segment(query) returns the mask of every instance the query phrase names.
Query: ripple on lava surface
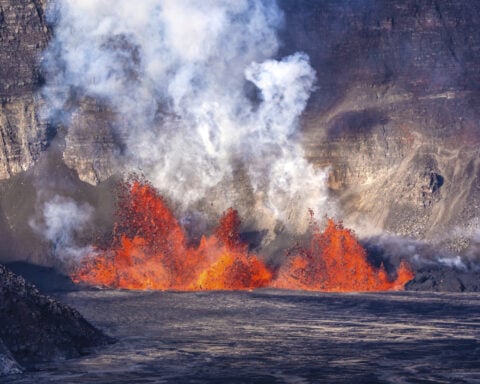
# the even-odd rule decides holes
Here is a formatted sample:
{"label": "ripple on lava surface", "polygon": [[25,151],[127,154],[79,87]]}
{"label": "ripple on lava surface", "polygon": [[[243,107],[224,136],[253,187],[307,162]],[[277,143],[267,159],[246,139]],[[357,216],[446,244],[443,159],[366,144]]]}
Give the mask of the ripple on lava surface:
{"label": "ripple on lava surface", "polygon": [[234,292],[141,292],[104,290],[62,293],[60,298],[76,307],[94,324],[119,339],[118,343],[98,350],[95,354],[81,358],[42,366],[42,370],[11,379],[7,383],[157,383],[314,383],[418,383],[435,382],[480,383],[480,294],[431,294],[410,292],[349,294],[270,290]]}

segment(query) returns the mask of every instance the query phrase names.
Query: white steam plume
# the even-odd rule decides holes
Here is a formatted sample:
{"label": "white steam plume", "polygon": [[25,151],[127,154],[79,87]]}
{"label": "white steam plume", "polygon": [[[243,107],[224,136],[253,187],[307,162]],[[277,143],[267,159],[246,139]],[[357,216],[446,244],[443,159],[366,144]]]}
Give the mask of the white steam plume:
{"label": "white steam plume", "polygon": [[[134,2],[130,0],[58,0],[50,5],[49,18],[55,26],[54,38],[45,54],[44,64],[50,75],[44,92],[51,119],[73,98],[87,96],[103,100],[118,114],[117,125],[126,144],[126,170],[140,170],[169,198],[181,201],[185,210],[199,201],[213,188],[233,184],[235,170],[239,167],[245,170],[250,180],[256,204],[278,220],[296,225],[295,220],[304,220],[308,207],[320,212],[326,197],[325,172],[313,168],[304,158],[304,152],[296,137],[298,118],[304,109],[315,82],[315,73],[306,54],[297,53],[277,61],[273,59],[279,47],[276,32],[283,22],[283,14],[273,0],[143,0]],[[236,202],[223,201],[216,207],[223,209]]]}
{"label": "white steam plume", "polygon": [[35,220],[30,220],[30,227],[53,244],[53,253],[56,258],[66,263],[80,261],[84,256],[93,254],[93,250],[91,246],[83,247],[76,244],[76,238],[79,233],[84,230],[86,226],[90,221],[93,215],[93,208],[87,203],[80,204],[76,203],[73,199],[57,195],[43,204],[42,217]]}

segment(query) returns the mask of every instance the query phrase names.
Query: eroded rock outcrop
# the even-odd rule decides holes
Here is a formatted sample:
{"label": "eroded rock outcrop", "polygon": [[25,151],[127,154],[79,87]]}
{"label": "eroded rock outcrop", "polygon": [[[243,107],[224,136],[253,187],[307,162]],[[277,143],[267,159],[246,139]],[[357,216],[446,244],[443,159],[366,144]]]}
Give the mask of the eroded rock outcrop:
{"label": "eroded rock outcrop", "polygon": [[[387,231],[393,235],[444,243],[454,252],[466,252],[473,247],[472,237],[480,232],[480,220],[476,217],[480,203],[480,162],[478,154],[480,59],[480,3],[449,0],[338,1],[278,0],[285,13],[285,27],[280,33],[283,44],[279,57],[298,51],[307,52],[317,73],[318,86],[301,121],[304,147],[311,162],[319,167],[330,167],[329,185],[346,225],[354,227],[360,236],[365,237]],[[0,179],[7,179],[32,166],[49,143],[49,129],[39,118],[40,107],[36,96],[43,83],[38,57],[47,45],[52,32],[45,21],[45,2],[37,0],[0,0]],[[62,161],[84,181],[96,185],[114,174],[122,149],[122,139],[115,135],[113,113],[99,100],[81,97],[69,127],[62,138]],[[239,194],[250,193],[240,177]],[[0,226],[2,222],[2,207],[0,207]]]}
{"label": "eroded rock outcrop", "polygon": [[107,179],[114,174],[118,167],[122,157],[118,156],[122,146],[120,138],[116,136],[115,125],[116,116],[110,109],[99,101],[90,98],[83,98],[78,109],[72,116],[71,123],[65,138],[65,147],[63,153],[63,158],[65,163],[68,167],[77,171],[80,180],[95,185]]}
{"label": "eroded rock outcrop", "polygon": [[317,72],[318,87],[303,118],[304,144],[309,158],[315,165],[331,167],[329,183],[333,193],[339,200],[347,225],[353,225],[363,237],[379,231],[433,241],[450,236],[453,229],[471,227],[479,206],[478,118],[480,45],[479,28],[480,3],[447,1],[327,1],[317,2],[284,0],[279,2],[286,11],[285,49],[303,49],[308,53]]}
{"label": "eroded rock outcrop", "polygon": [[0,0],[0,179],[6,179],[13,175],[26,170],[31,167],[47,144],[47,131],[46,126],[39,117],[40,109],[36,94],[43,81],[39,64],[39,58],[48,41],[50,33],[44,18],[44,2],[39,0]]}
{"label": "eroded rock outcrop", "polygon": [[[27,367],[39,362],[76,357],[84,353],[87,348],[106,344],[112,340],[90,324],[74,309],[40,293],[33,285],[27,282],[21,277],[15,275],[0,264],[0,338],[17,361]],[[9,354],[4,354],[7,358]]]}

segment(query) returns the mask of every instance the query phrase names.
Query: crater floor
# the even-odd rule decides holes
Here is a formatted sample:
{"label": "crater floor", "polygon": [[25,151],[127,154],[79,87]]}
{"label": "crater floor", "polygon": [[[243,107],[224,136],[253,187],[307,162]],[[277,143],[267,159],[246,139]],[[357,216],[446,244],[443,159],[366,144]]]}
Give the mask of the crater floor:
{"label": "crater floor", "polygon": [[82,358],[38,366],[38,371],[5,378],[6,383],[251,383],[480,383],[480,293],[458,294],[402,292],[398,293],[334,294],[269,290],[246,292],[138,292],[106,291],[81,291],[58,294],[58,298],[74,306],[91,322],[119,340],[116,344],[101,348]]}

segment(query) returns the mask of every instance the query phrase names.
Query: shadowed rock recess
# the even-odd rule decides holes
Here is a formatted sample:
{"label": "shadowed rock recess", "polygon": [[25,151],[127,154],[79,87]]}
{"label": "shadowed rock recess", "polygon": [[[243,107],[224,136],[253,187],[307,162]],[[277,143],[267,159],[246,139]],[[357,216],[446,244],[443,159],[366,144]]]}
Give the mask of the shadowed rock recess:
{"label": "shadowed rock recess", "polygon": [[87,322],[76,310],[40,293],[34,286],[0,265],[0,374],[9,374],[22,372],[16,361],[27,367],[31,367],[36,363],[68,358],[77,357],[85,353],[87,348],[106,344],[113,341]]}
{"label": "shadowed rock recess", "polygon": [[[321,0],[279,0],[278,4],[285,14],[285,24],[279,34],[282,45],[278,57],[301,51],[307,53],[317,74],[317,87],[301,120],[302,142],[309,161],[317,167],[329,167],[328,183],[331,196],[337,203],[345,225],[354,228],[358,235],[367,240],[382,233],[426,242],[477,263],[477,250],[480,231],[480,168],[478,123],[480,119],[480,2],[447,0]],[[48,248],[32,231],[28,224],[35,199],[34,179],[42,178],[36,170],[41,162],[49,177],[66,168],[73,174],[68,184],[72,190],[81,185],[96,210],[109,198],[94,196],[106,196],[104,182],[113,176],[124,145],[114,130],[115,118],[103,101],[85,97],[68,101],[74,110],[68,128],[51,125],[40,118],[41,103],[39,93],[44,81],[38,59],[55,30],[45,22],[46,2],[41,0],[0,0],[0,202],[0,261],[23,260],[52,265],[44,253]],[[418,289],[441,289],[442,284],[427,283],[428,279],[417,285]],[[48,152],[55,152],[54,161],[41,161]],[[30,202],[27,209],[18,203],[19,196]],[[245,228],[254,231],[264,228]]]}

